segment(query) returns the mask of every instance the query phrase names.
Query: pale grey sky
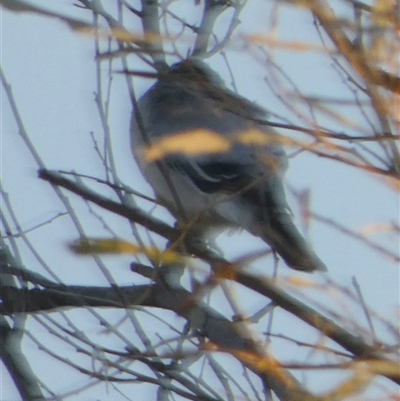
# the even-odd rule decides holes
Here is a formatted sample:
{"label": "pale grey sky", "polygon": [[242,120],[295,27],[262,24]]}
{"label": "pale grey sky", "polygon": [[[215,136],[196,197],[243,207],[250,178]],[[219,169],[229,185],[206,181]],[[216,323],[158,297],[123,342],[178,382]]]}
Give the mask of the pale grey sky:
{"label": "pale grey sky", "polygon": [[[96,176],[104,174],[102,164],[96,154],[90,132],[101,142],[102,130],[94,101],[95,69],[92,37],[79,35],[60,22],[29,14],[17,14],[1,9],[1,66],[7,80],[11,85],[24,124],[30,138],[48,168],[71,171]],[[287,176],[288,186],[298,191],[310,188],[312,192],[312,209],[319,214],[339,222],[357,232],[377,224],[399,222],[399,195],[379,178],[339,164],[304,153],[293,158]],[[320,223],[313,223],[309,237],[316,251],[329,268],[328,277],[335,282],[350,288],[353,275],[357,278],[367,303],[387,319],[398,320],[399,286],[399,270],[396,264],[362,244]],[[37,178],[37,167],[20,137],[6,97],[2,91],[1,144],[1,181],[23,230],[30,229],[56,216],[63,209],[49,186]],[[72,255],[66,248],[66,243],[77,238],[78,234],[66,217],[60,217],[52,223],[36,229],[31,235],[35,247],[54,272],[66,283],[106,285],[107,281],[87,259]],[[302,55],[279,51],[274,58],[308,95],[350,98],[344,85],[332,70],[330,60],[311,52]],[[123,77],[115,73],[111,95],[110,126],[115,160],[120,178],[135,190],[148,190],[131,157],[129,139],[130,106]],[[270,110],[284,115],[285,108],[273,99],[263,81],[265,73],[260,59],[255,62],[251,54],[233,46],[228,52],[240,93]],[[87,204],[68,194],[73,200],[73,206],[81,218],[88,236],[111,236],[111,230],[123,238],[132,240],[130,228],[124,220],[104,212],[110,231],[95,215],[104,213],[99,209],[89,210]],[[315,31],[311,31],[308,17],[304,14],[282,13],[279,17],[279,40],[305,41],[317,43]],[[86,381],[74,373],[59,380],[58,369],[48,369],[51,364],[60,365],[49,358],[48,363],[34,365],[54,391],[60,392],[72,390]],[[230,236],[225,235],[219,240],[230,258],[254,248],[263,248],[262,242],[246,234]],[[258,1],[244,13],[241,19],[243,26],[238,32],[263,32],[267,25],[267,14],[258,11],[265,2]],[[105,258],[116,281],[124,284],[141,281],[129,271],[129,257]],[[1,400],[18,400],[11,382],[2,367]],[[369,237],[387,246],[393,252],[398,252],[399,243],[393,234],[381,233]],[[72,2],[43,3],[58,11],[81,17],[84,13],[72,7]],[[46,274],[30,252],[22,247],[22,257],[27,268]],[[74,311],[73,318],[84,323],[92,335],[101,331],[95,321]],[[300,276],[323,283],[323,276],[306,276],[281,266],[281,276]],[[329,306],[335,295],[333,290],[313,294]],[[31,320],[27,326],[34,335],[52,337]],[[26,341],[27,357],[42,358],[36,346]],[[99,394],[95,391],[70,398],[76,400],[94,399]],[[331,129],[337,129],[331,119],[321,117],[319,123]],[[276,330],[285,329],[285,315],[276,317]],[[258,270],[270,272],[270,259],[258,263]],[[283,358],[290,358],[291,349],[276,349]],[[295,197],[289,196],[295,216],[299,215]],[[359,322],[365,322],[360,312],[349,310]],[[111,389],[109,394],[99,399],[119,399]],[[216,57],[210,63],[216,66],[224,66],[220,58]],[[249,299],[249,305],[259,306],[257,298]],[[304,335],[311,335],[311,330],[301,325]],[[316,388],[323,388],[329,378],[325,378]],[[71,348],[69,357],[76,358],[76,351]],[[138,90],[143,91],[146,83],[138,83]],[[350,107],[347,114],[357,119]],[[158,216],[166,216],[162,210],[157,210]],[[223,75],[229,84],[229,75]]]}

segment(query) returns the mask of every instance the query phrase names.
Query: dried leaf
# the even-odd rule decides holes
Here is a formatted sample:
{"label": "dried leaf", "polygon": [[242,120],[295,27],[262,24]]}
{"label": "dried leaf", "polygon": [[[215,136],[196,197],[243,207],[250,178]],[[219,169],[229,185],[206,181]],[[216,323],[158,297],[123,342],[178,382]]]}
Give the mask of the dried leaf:
{"label": "dried leaf", "polygon": [[134,255],[139,254],[144,254],[150,259],[158,263],[168,264],[179,263],[181,260],[180,256],[174,252],[169,250],[165,251],[161,251],[156,248],[150,247],[141,247],[125,241],[117,239],[81,239],[69,245],[69,246],[75,253],[80,254],[130,254]]}
{"label": "dried leaf", "polygon": [[146,162],[153,162],[161,159],[169,154],[175,154],[180,153],[191,156],[204,154],[225,153],[230,149],[231,145],[230,141],[222,136],[216,133],[206,129],[197,129],[168,136],[167,138],[163,138],[153,144],[144,151],[144,158]]}

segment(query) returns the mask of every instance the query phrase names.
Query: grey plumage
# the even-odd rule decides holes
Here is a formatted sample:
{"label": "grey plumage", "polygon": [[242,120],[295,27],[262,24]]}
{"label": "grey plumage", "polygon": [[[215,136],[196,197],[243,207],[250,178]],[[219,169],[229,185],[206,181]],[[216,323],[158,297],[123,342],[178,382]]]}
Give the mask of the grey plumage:
{"label": "grey plumage", "polygon": [[[282,180],[288,164],[286,155],[279,143],[279,134],[261,123],[267,116],[264,110],[226,88],[221,78],[204,63],[198,60],[187,60],[171,66],[139,100],[132,127],[132,146],[134,155],[144,176],[152,186],[157,196],[180,222],[193,223],[191,231],[195,236],[207,238],[214,229],[237,228],[245,229],[254,235],[260,237],[275,250],[290,267],[303,271],[326,270],[326,266],[313,251],[294,225],[286,198]],[[190,155],[183,153],[169,153],[158,162],[146,162],[143,157],[143,148],[171,135],[200,129],[210,131],[231,140],[231,147],[225,152]],[[263,133],[268,140],[267,144],[256,143],[246,144],[238,140],[238,135],[255,131]]]}

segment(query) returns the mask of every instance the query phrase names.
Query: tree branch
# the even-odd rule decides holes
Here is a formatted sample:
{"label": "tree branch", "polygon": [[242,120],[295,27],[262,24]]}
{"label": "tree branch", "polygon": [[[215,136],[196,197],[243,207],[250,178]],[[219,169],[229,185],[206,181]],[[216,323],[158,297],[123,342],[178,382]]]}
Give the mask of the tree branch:
{"label": "tree branch", "polygon": [[92,202],[103,208],[112,212],[120,216],[125,217],[131,221],[141,225],[158,234],[163,237],[173,241],[179,239],[179,231],[159,220],[142,211],[141,209],[131,206],[124,205],[111,200],[95,192],[89,188],[83,185],[70,180],[64,177],[60,174],[54,171],[42,169],[38,172],[38,177],[52,184],[66,189],[80,196],[84,199]]}

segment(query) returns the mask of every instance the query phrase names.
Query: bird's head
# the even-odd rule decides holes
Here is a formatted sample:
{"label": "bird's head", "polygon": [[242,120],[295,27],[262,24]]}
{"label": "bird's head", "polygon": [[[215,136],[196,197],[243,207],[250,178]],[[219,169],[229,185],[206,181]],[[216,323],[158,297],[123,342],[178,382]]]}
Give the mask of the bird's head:
{"label": "bird's head", "polygon": [[173,65],[168,69],[164,75],[168,79],[177,80],[181,82],[187,82],[196,83],[199,85],[212,85],[220,87],[225,87],[224,83],[219,74],[212,70],[206,63],[201,60],[197,58],[191,58],[193,59],[184,60]]}

